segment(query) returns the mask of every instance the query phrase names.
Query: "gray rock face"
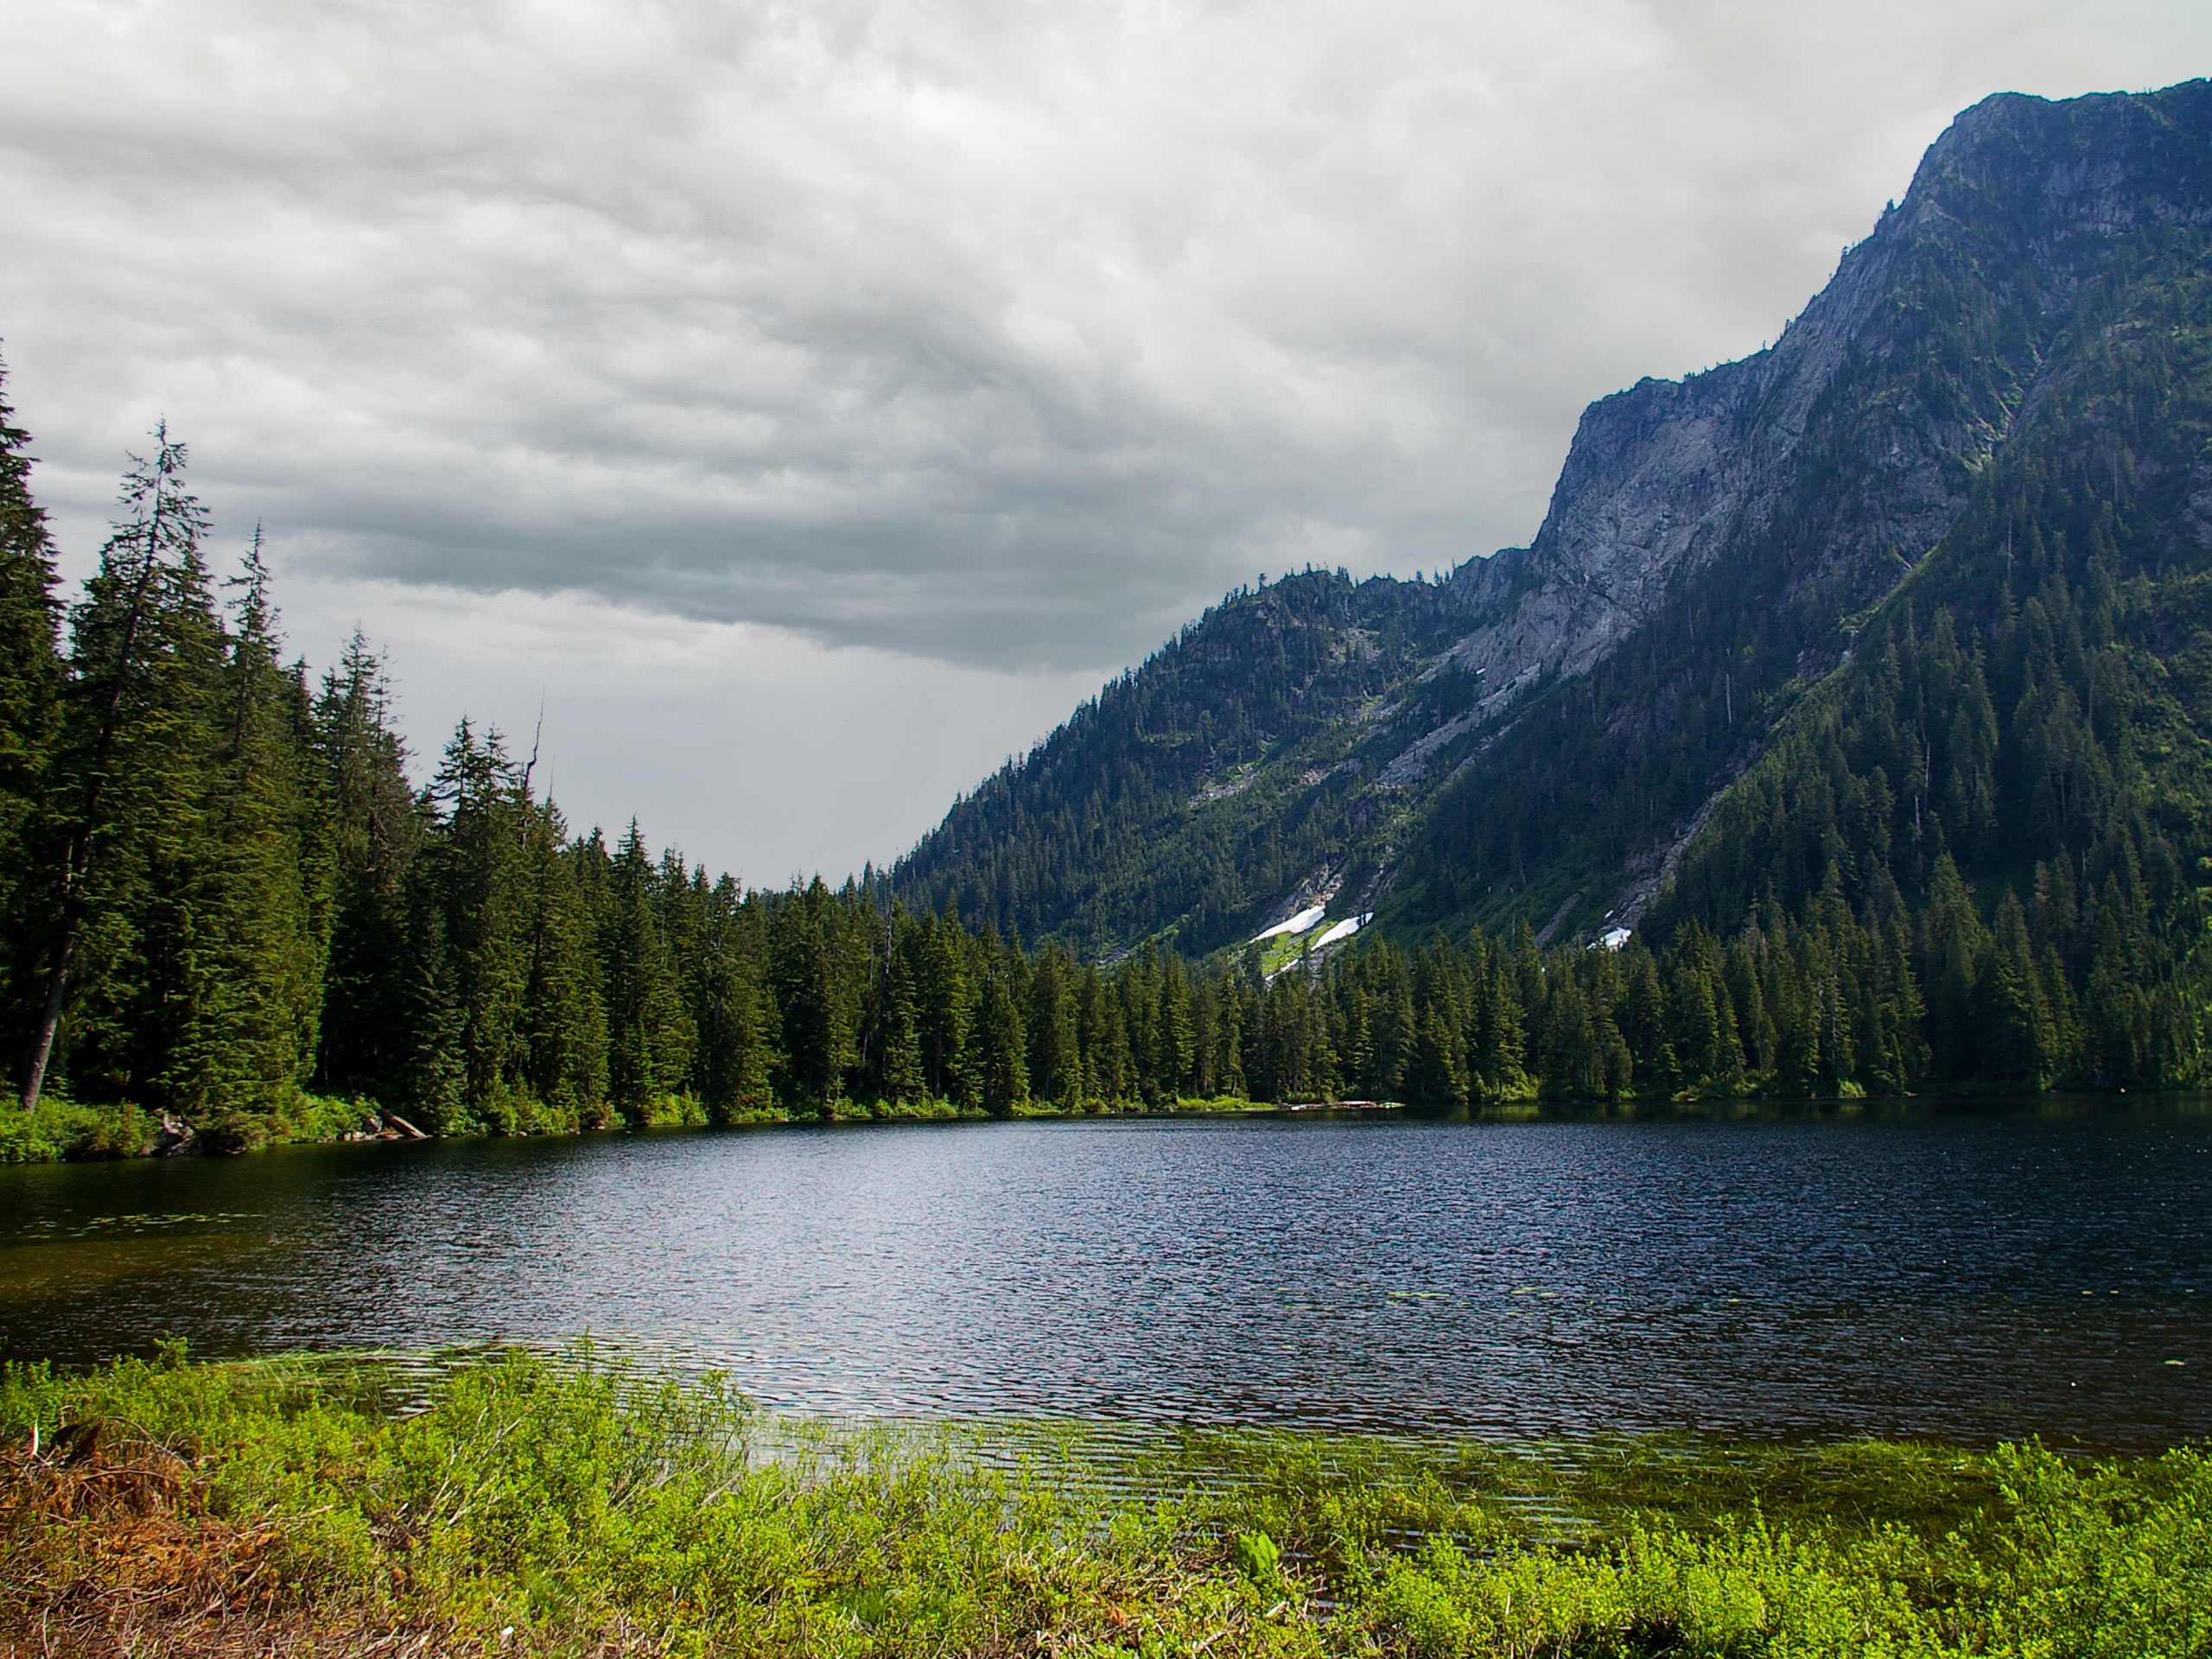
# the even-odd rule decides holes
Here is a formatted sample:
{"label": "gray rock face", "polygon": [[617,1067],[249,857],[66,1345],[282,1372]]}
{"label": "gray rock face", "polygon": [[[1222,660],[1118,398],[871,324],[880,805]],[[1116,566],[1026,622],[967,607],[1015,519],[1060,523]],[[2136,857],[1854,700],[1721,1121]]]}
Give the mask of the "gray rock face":
{"label": "gray rock face", "polygon": [[[2205,222],[2208,83],[2196,82],[2148,99],[2092,98],[2056,104],[2008,93],[1965,111],[1926,155],[1905,200],[1844,257],[1834,279],[1766,352],[1677,382],[1647,379],[1585,411],[1541,530],[1530,545],[1462,564],[1451,582],[1481,622],[1453,650],[1460,663],[1486,674],[1491,715],[1544,680],[1585,673],[1649,619],[1679,579],[1764,537],[1781,537],[1799,590],[1819,589],[1842,614],[1877,601],[1942,536],[1964,505],[1971,482],[2034,391],[2044,346],[2145,219]],[[1915,361],[1930,307],[1954,327],[1963,312],[1987,346],[1970,361]]]}
{"label": "gray rock face", "polygon": [[[2212,225],[2212,82],[2141,97],[1991,99],[1962,115],[1926,155],[1912,186],[1770,350],[1681,381],[1646,380],[1586,410],[1531,545],[1463,564],[1446,587],[1308,574],[1227,600],[951,812],[894,874],[901,899],[1103,955],[1166,933],[1192,953],[1236,945],[1338,881],[1332,916],[1369,912],[1403,938],[1470,920],[1617,924],[1643,904],[1800,690],[1847,650],[1852,626],[1948,532],[2011,432],[2082,363],[2101,294],[2123,292],[2138,260],[2199,257],[2177,227]],[[2197,523],[2212,537],[2212,460],[2205,462]]]}

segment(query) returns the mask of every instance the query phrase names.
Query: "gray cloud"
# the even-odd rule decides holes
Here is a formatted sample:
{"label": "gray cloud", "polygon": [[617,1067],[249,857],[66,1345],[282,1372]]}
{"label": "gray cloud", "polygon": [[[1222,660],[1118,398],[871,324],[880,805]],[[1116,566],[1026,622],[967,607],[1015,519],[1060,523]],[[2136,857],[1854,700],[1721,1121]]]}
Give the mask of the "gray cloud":
{"label": "gray cloud", "polygon": [[1398,3],[773,3],[54,0],[10,16],[11,90],[0,119],[0,329],[73,558],[96,545],[120,453],[162,412],[194,442],[198,479],[228,529],[266,518],[289,580],[361,598],[372,631],[427,592],[581,595],[684,625],[745,624],[987,674],[1029,671],[1014,702],[1130,661],[1231,584],[1309,562],[1410,574],[1529,537],[1583,403],[1648,373],[1676,374],[1758,347],[1798,308],[1959,106],[1999,88],[2056,93],[2166,82],[2212,67],[2212,20],[2198,4],[1876,1],[1853,8],[1712,0],[1398,0]]}

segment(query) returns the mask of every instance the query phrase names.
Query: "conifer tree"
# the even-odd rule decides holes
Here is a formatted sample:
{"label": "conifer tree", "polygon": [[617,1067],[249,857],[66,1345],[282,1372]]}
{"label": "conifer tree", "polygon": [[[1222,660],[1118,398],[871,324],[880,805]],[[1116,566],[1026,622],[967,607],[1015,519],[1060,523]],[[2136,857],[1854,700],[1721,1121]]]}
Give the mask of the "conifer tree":
{"label": "conifer tree", "polygon": [[970,1063],[969,1045],[975,1014],[974,994],[956,912],[949,910],[944,918],[925,916],[913,952],[919,1043],[927,1090],[933,1098],[948,1099],[967,1107],[981,1104],[980,1080]]}
{"label": "conifer tree", "polygon": [[592,918],[576,874],[583,849],[566,843],[563,818],[552,803],[531,800],[525,789],[522,807],[518,939],[527,938],[518,1038],[524,1052],[520,1081],[531,1110],[550,1128],[598,1126],[607,1121],[609,1024],[592,950]]}
{"label": "conifer tree", "polygon": [[656,1103],[682,1088],[688,1076],[695,1033],[656,912],[657,873],[633,820],[613,861],[601,949],[607,1027],[607,1076],[613,1105],[633,1122],[650,1122]]}
{"label": "conifer tree", "polygon": [[703,915],[691,978],[696,1044],[693,1064],[694,1087],[712,1119],[722,1122],[767,1109],[773,1103],[773,1083],[780,1040],[771,996],[763,981],[766,950],[757,906],[746,904],[734,878],[724,874],[701,900]]}
{"label": "conifer tree", "polygon": [[1948,849],[1936,859],[1929,905],[1923,923],[1921,981],[1927,989],[1929,1034],[1937,1073],[1947,1082],[1955,1083],[1971,1077],[1980,1058],[1975,1027],[1978,985],[1991,952],[1990,938]]}
{"label": "conifer tree", "polygon": [[331,868],[330,945],[315,1080],[321,1090],[362,1094],[394,1104],[409,1096],[401,1078],[410,1051],[407,881],[422,838],[423,812],[408,780],[406,746],[392,723],[387,667],[357,630],[321,686],[313,713],[313,748],[321,766]]}
{"label": "conifer tree", "polygon": [[792,1109],[823,1116],[833,1115],[844,1092],[846,1073],[855,1061],[854,1029],[857,1012],[852,988],[840,974],[831,930],[835,925],[832,899],[818,876],[804,890],[787,894],[775,906],[770,925],[772,981],[783,1039],[784,1090]]}
{"label": "conifer tree", "polygon": [[[521,779],[496,728],[481,734],[465,718],[447,747],[426,796],[435,823],[412,866],[416,925],[410,948],[417,961],[417,1052],[412,1065],[420,1087],[434,1090],[414,1102],[445,1131],[526,1127],[521,1079],[527,1052],[523,1033],[529,931]],[[457,1098],[448,1086],[455,1077],[461,1081]],[[421,1046],[444,1045],[435,1056]]]}
{"label": "conifer tree", "polygon": [[1471,1088],[1483,1099],[1493,1102],[1516,1097],[1528,1091],[1525,1072],[1525,1017],[1516,993],[1510,969],[1503,950],[1492,945],[1486,950],[1488,980],[1479,1029],[1469,1060]]}
{"label": "conifer tree", "polygon": [[918,1103],[926,1097],[923,1071],[917,978],[912,951],[895,948],[889,951],[884,974],[884,1006],[879,1075],[882,1096],[893,1103]]}
{"label": "conifer tree", "polygon": [[988,923],[981,944],[982,979],[975,1037],[982,1107],[994,1116],[1007,1116],[1030,1102],[1028,1068],[1020,997],[1008,969],[1014,950],[1001,944]]}
{"label": "conifer tree", "polygon": [[[1118,1003],[1095,963],[1085,966],[1077,993],[1077,1026],[1084,1070],[1084,1094],[1087,1101],[1117,1104],[1131,1098],[1130,1065],[1125,1033],[1121,1020]],[[1241,1072],[1236,1071],[1237,1049],[1226,1046],[1218,1063],[1238,1079],[1236,1089],[1241,1093]],[[1234,1008],[1224,1014],[1229,1033],[1236,1031]],[[1234,1042],[1233,1035],[1224,1039],[1224,1043]]]}
{"label": "conifer tree", "polygon": [[276,620],[258,526],[238,578],[217,713],[221,727],[200,848],[189,859],[192,948],[183,982],[188,1011],[168,1060],[164,1094],[197,1119],[224,1121],[230,1138],[251,1145],[265,1131],[253,1120],[284,1111],[312,1068],[318,1046],[329,925],[330,852],[318,779],[311,768],[306,700],[296,677],[279,666]]}
{"label": "conifer tree", "polygon": [[38,814],[55,747],[63,666],[57,645],[56,572],[46,520],[29,490],[29,435],[16,425],[6,397],[5,368],[0,365],[0,1020],[9,1035],[9,1069],[19,1058],[13,1039],[31,1026],[31,1010],[23,1005],[37,990],[35,961],[25,960],[24,949],[40,925],[38,868],[52,856],[41,843],[45,827]]}
{"label": "conifer tree", "polygon": [[1032,1096],[1037,1100],[1071,1108],[1081,1105],[1085,1096],[1072,964],[1061,947],[1048,944],[1039,952],[1030,982],[1027,1020],[1026,1046]]}
{"label": "conifer tree", "polygon": [[1161,1098],[1172,1103],[1192,1087],[1197,1046],[1189,984],[1180,957],[1171,951],[1163,957],[1158,978],[1158,1001],[1152,1026],[1156,1049],[1154,1070]]}
{"label": "conifer tree", "polygon": [[191,910],[185,868],[200,849],[216,726],[222,645],[200,550],[207,514],[185,486],[188,451],[157,425],[152,457],[133,457],[120,494],[123,510],[71,620],[70,693],[48,795],[52,851],[45,854],[41,965],[45,983],[23,1088],[24,1105],[35,1107],[43,1087],[82,956],[92,971],[77,1000],[83,1064],[104,1090],[149,1092],[159,1088],[178,1020],[191,1018]]}

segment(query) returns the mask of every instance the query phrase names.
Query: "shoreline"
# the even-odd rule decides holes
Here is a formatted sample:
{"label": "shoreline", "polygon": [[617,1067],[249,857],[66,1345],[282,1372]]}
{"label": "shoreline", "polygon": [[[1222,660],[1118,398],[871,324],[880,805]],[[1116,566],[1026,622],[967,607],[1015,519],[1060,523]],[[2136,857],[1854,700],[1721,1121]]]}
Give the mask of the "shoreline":
{"label": "shoreline", "polygon": [[1754,1655],[1896,1651],[2196,1651],[2212,1575],[2212,1459],[2190,1447],[2154,1458],[2069,1459],[2035,1446],[1980,1449],[1875,1440],[1803,1446],[1631,1440],[1552,1449],[1265,1430],[1183,1431],[1116,1463],[1102,1462],[1077,1425],[1031,1424],[1028,1436],[969,1423],[841,1427],[769,1420],[715,1377],[677,1378],[575,1347],[563,1356],[494,1350],[423,1386],[355,1355],[237,1362],[126,1361],[67,1378],[35,1365],[0,1371],[0,1643],[26,1653],[258,1650],[850,1655],[1255,1655],[1284,1659],[1472,1659],[1539,1651]]}
{"label": "shoreline", "polygon": [[674,1100],[637,1121],[484,1127],[451,1133],[430,1131],[371,1102],[302,1096],[307,1109],[293,1117],[260,1120],[256,1133],[240,1130],[234,1114],[217,1116],[206,1128],[128,1105],[91,1107],[49,1096],[33,1114],[0,1107],[0,1165],[114,1161],[180,1156],[234,1156],[281,1147],[392,1141],[565,1138],[677,1129],[1300,1116],[1340,1115],[1491,1122],[1843,1118],[1993,1107],[2061,1113],[2097,1107],[2196,1105],[2212,1114],[2212,1094],[2194,1090],[2101,1090],[1978,1091],[1923,1095],[1783,1097],[1765,1095],[1607,1099],[1534,1097],[1449,1107],[1386,1101],[1267,1103],[1224,1096],[1150,1106],[1137,1104],[1071,1108],[1026,1105],[1000,1115],[948,1103],[858,1104],[817,1114],[770,1108],[711,1118],[692,1103]]}
{"label": "shoreline", "polygon": [[149,1114],[132,1105],[88,1106],[49,1095],[32,1114],[0,1107],[0,1164],[123,1161],[156,1158],[241,1155],[280,1147],[397,1141],[558,1138],[660,1130],[897,1123],[901,1124],[1255,1116],[1348,1110],[1382,1112],[1411,1110],[1399,1103],[1325,1103],[1281,1105],[1228,1097],[1185,1100],[1168,1106],[1106,1105],[1087,1109],[1025,1106],[1002,1115],[947,1103],[857,1104],[826,1112],[806,1113],[776,1108],[711,1117],[687,1103],[677,1102],[639,1120],[476,1128],[452,1134],[425,1130],[406,1117],[371,1103],[311,1096],[303,1131],[280,1119],[266,1121],[258,1136],[207,1132],[170,1114]]}

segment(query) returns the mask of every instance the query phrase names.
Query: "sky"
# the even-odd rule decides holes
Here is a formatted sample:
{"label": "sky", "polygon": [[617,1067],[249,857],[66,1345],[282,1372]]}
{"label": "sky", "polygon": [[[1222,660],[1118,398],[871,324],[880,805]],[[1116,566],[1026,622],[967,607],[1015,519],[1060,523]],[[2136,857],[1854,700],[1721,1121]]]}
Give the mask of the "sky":
{"label": "sky", "polygon": [[2189,3],[1758,0],[11,0],[0,139],[0,346],[68,577],[93,567],[123,465],[158,418],[188,442],[223,566],[264,524],[291,648],[325,666],[357,626],[389,658],[406,734],[426,766],[464,715],[531,744],[573,825],[625,825],[757,886],[893,861],[985,775],[1234,586],[1310,564],[1411,577],[1529,539],[1584,404],[1648,375],[1675,377],[1759,349],[1825,281],[1956,111],[1990,93],[2142,90],[2212,72],[2212,6]]}

